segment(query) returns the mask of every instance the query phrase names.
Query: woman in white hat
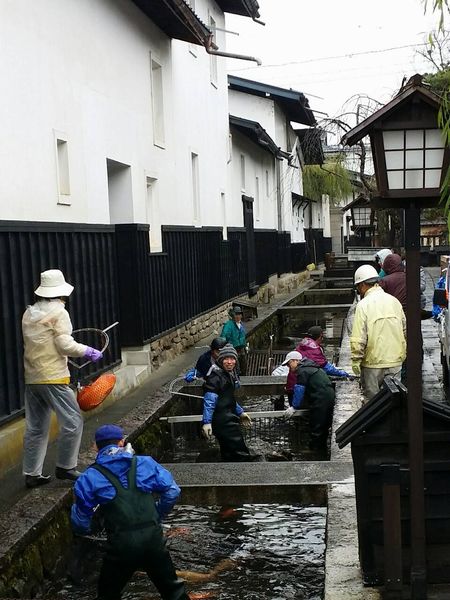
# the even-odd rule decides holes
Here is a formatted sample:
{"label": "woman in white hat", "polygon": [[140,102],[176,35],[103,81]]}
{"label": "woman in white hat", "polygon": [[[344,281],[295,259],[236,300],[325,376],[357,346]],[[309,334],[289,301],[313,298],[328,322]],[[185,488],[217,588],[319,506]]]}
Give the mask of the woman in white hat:
{"label": "woman in white hat", "polygon": [[38,300],[32,305],[27,307],[22,319],[22,327],[24,347],[25,401],[26,429],[24,439],[23,471],[26,487],[35,487],[48,483],[52,477],[41,475],[47,448],[51,411],[55,411],[60,429],[55,476],[60,479],[75,480],[80,474],[76,469],[83,427],[83,420],[73,389],[69,386],[70,378],[67,357],[85,357],[94,362],[103,358],[102,353],[94,348],[76,342],[72,336],[72,324],[68,313],[65,308],[65,301],[75,288],[66,282],[63,273],[59,270],[49,270],[41,273],[41,284],[35,291]]}

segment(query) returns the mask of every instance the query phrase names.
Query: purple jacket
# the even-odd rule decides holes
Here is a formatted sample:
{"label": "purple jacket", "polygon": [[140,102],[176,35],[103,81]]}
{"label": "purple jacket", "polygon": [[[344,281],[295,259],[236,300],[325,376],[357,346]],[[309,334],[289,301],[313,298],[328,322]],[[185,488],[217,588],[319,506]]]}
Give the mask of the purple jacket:
{"label": "purple jacket", "polygon": [[323,368],[328,361],[321,346],[317,341],[309,337],[305,337],[305,338],[301,340],[299,344],[296,348],[297,351],[301,353],[303,358],[306,358],[312,361],[320,367]]}
{"label": "purple jacket", "polygon": [[407,296],[406,289],[406,276],[400,255],[392,254],[387,256],[383,264],[383,268],[386,272],[386,276],[378,282],[384,291],[398,299],[405,312],[406,310],[406,300]]}

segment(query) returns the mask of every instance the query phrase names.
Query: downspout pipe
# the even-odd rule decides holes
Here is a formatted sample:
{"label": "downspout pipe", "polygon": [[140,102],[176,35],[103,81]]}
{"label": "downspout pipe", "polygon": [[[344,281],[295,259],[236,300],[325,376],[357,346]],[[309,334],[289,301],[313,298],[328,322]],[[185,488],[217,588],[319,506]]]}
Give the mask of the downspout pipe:
{"label": "downspout pipe", "polygon": [[205,46],[206,52],[211,55],[220,56],[228,58],[244,60],[256,62],[258,66],[262,65],[261,59],[251,56],[238,54],[230,53],[219,51],[214,43],[210,37],[206,41]]}

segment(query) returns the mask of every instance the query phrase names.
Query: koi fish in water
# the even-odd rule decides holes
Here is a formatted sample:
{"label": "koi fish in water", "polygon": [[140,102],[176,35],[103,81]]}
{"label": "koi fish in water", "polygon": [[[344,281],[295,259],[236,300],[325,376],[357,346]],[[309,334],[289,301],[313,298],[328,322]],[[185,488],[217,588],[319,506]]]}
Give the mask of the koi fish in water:
{"label": "koi fish in water", "polygon": [[227,508],[223,508],[218,514],[218,517],[222,520],[224,520],[235,517],[237,514],[237,510],[231,507]]}
{"label": "koi fish in water", "polygon": [[217,597],[218,593],[218,591],[214,590],[209,590],[211,591],[190,592],[188,594],[189,599],[192,600],[204,600]]}
{"label": "koi fish in water", "polygon": [[170,529],[169,529],[166,534],[167,537],[174,537],[187,536],[191,535],[191,529],[187,527],[174,527]]}
{"label": "koi fish in water", "polygon": [[176,572],[177,576],[181,578],[190,583],[204,583],[209,582],[215,579],[221,572],[230,570],[235,568],[237,565],[236,561],[226,558],[228,559],[222,559],[210,572],[204,573],[193,571],[183,571],[177,570]]}

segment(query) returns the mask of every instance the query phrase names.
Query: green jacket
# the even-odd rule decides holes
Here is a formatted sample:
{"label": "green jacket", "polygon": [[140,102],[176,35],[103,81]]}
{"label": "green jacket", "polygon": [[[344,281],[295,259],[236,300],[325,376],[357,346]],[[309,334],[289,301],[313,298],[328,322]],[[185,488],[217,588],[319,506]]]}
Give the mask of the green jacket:
{"label": "green jacket", "polygon": [[246,335],[245,328],[241,322],[241,327],[238,327],[236,323],[232,318],[223,325],[222,331],[220,335],[227,340],[227,343],[230,343],[235,349],[240,348],[246,346]]}

